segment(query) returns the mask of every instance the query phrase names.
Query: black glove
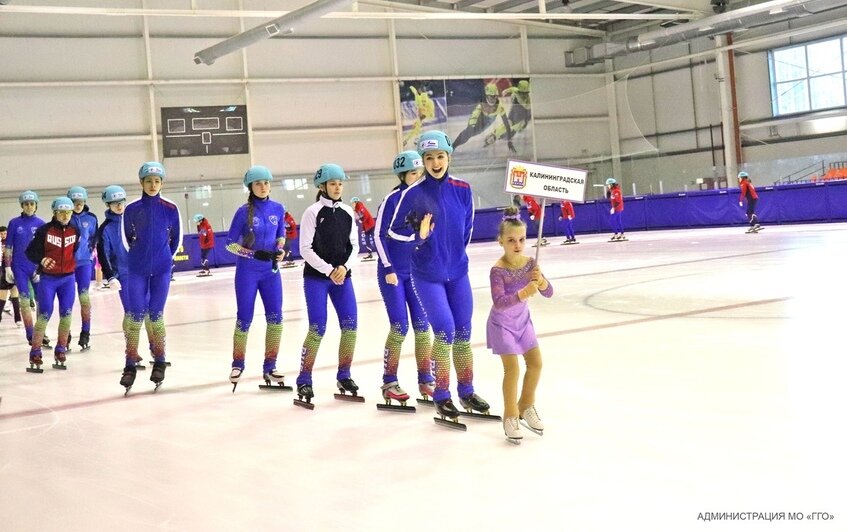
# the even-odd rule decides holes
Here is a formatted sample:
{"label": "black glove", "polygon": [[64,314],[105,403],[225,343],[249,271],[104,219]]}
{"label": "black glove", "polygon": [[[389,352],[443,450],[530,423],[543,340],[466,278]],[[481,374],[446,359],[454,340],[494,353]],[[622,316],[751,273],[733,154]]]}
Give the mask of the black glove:
{"label": "black glove", "polygon": [[278,254],[274,252],[262,250],[256,250],[253,254],[253,258],[257,260],[264,261],[274,261]]}

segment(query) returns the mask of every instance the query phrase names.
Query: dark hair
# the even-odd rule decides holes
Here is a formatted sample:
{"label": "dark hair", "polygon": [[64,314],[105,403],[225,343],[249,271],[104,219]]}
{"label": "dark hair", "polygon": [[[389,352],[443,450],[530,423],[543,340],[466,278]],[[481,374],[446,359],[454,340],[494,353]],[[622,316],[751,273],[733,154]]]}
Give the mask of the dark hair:
{"label": "dark hair", "polygon": [[498,227],[498,238],[502,236],[507,229],[523,227],[525,229],[526,225],[520,217],[518,208],[514,206],[505,207],[503,218]]}
{"label": "dark hair", "polygon": [[246,204],[247,206],[247,235],[245,235],[242,242],[245,247],[251,249],[255,242],[255,236],[253,226],[253,221],[255,209],[254,203],[258,198],[253,194],[251,186],[249,196]]}
{"label": "dark hair", "polygon": [[9,230],[8,229],[6,226],[0,226],[0,232],[5,231]]}

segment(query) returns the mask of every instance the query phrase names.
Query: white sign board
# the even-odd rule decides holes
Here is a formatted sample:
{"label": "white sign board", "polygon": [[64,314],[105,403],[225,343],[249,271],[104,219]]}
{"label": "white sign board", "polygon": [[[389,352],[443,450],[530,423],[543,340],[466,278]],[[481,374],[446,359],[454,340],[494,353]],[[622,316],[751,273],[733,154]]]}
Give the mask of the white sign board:
{"label": "white sign board", "polygon": [[560,200],[567,200],[580,203],[584,202],[587,171],[580,169],[557,167],[522,161],[509,160],[508,164],[505,191],[508,193]]}

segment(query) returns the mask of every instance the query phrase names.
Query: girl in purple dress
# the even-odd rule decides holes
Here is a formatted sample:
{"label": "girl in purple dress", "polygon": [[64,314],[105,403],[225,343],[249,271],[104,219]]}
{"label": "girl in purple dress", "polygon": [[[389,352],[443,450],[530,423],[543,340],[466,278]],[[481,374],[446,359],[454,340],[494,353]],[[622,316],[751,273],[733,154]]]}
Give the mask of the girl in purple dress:
{"label": "girl in purple dress", "polygon": [[[523,255],[526,238],[526,226],[519,216],[517,208],[511,207],[506,209],[504,217],[499,227],[498,240],[505,253],[490,270],[490,277],[493,305],[487,323],[487,345],[496,355],[500,355],[504,368],[503,390],[504,396],[504,431],[509,442],[519,444],[522,438],[519,419],[532,431],[541,435],[544,427],[535,409],[535,393],[540,376],[542,364],[540,351],[527,304],[528,299],[540,292],[545,297],[552,297],[553,289],[532,258]],[[518,355],[524,355],[526,369],[520,398],[517,397],[519,370]]]}

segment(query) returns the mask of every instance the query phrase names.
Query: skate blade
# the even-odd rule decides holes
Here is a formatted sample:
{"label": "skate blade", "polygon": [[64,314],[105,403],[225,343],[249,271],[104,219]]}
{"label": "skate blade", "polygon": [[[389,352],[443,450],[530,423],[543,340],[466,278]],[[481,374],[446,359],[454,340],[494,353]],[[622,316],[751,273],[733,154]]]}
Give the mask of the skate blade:
{"label": "skate blade", "polygon": [[[169,367],[171,366],[171,362],[167,361],[166,360],[165,364],[168,368]],[[155,364],[155,360],[150,360],[149,363],[151,364]]]}
{"label": "skate blade", "polygon": [[163,381],[159,381],[161,382],[156,383],[154,388],[153,393],[156,393],[162,384]]}
{"label": "skate blade", "polygon": [[285,385],[279,384],[274,384],[270,385],[268,384],[261,384],[257,386],[261,390],[282,391],[289,392],[293,391],[293,387]]}
{"label": "skate blade", "polygon": [[80,352],[85,352],[91,349],[91,347],[89,344],[88,346],[82,347],[81,346]]}
{"label": "skate blade", "polygon": [[124,395],[124,397],[126,397],[130,391],[132,387],[133,386],[128,386],[130,387],[126,387]]}
{"label": "skate blade", "polygon": [[334,399],[350,402],[356,402],[363,403],[365,402],[365,398],[361,396],[355,395],[350,395],[338,393],[334,394]]}
{"label": "skate blade", "polygon": [[232,393],[234,394],[236,390],[237,386],[238,383],[236,382],[231,383],[233,384]]}
{"label": "skate blade", "polygon": [[36,368],[28,367],[30,368],[26,368],[26,372],[33,373],[43,373],[44,370],[41,368]]}
{"label": "skate blade", "polygon": [[520,423],[523,427],[536,434],[540,436],[543,436],[543,429],[539,430],[532,427],[528,425],[525,421],[526,420],[520,419]]}
{"label": "skate blade", "polygon": [[305,401],[298,399],[294,399],[293,402],[294,405],[297,406],[310,410],[314,410],[315,406],[313,403]]}
{"label": "skate blade", "polygon": [[146,366],[144,365],[137,365],[135,366],[136,370],[146,370]]}
{"label": "skate blade", "polygon": [[520,445],[522,441],[522,438],[516,438],[506,437],[507,441],[512,444],[515,445]]}
{"label": "skate blade", "polygon": [[377,404],[376,406],[378,410],[385,411],[391,411],[403,413],[416,413],[416,408],[412,406],[399,405],[387,404]]}
{"label": "skate blade", "polygon": [[52,364],[52,366],[53,369],[62,370],[67,370],[67,368],[65,365],[61,364],[55,364],[56,363]]}
{"label": "skate blade", "polygon": [[502,421],[501,416],[481,413],[473,412],[459,412],[459,416],[488,421]]}
{"label": "skate blade", "polygon": [[457,420],[455,421],[450,420],[450,418],[444,419],[438,417],[434,417],[433,419],[437,425],[443,426],[449,428],[456,430],[463,431],[467,431],[467,426]]}
{"label": "skate blade", "polygon": [[416,399],[418,404],[427,406],[434,407],[434,401],[428,398],[418,398]]}

